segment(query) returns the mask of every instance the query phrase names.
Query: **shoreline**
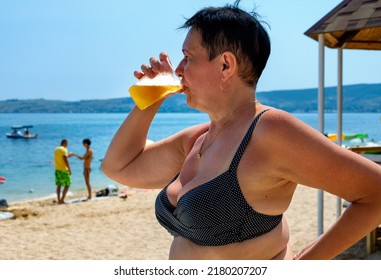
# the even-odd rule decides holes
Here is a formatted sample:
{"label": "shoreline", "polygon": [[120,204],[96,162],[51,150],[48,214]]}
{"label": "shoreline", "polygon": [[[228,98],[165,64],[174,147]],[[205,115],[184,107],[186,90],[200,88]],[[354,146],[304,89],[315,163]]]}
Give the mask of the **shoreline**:
{"label": "shoreline", "polygon": [[[57,195],[54,188],[52,192],[44,194],[36,195],[36,197],[32,197],[15,199],[9,199],[5,197],[0,197],[0,198],[5,199],[8,203],[9,204],[13,204],[26,203],[36,201],[52,199],[56,199]],[[73,189],[69,188],[66,198],[72,197],[77,198],[77,196],[84,195],[82,196],[87,196],[87,190],[85,185],[84,187],[78,188]],[[132,188],[114,182],[114,184],[110,184],[106,186],[104,186],[92,187],[92,192],[94,198],[96,194],[96,193],[102,189],[104,189],[111,185],[113,185],[119,189],[130,189]],[[64,188],[61,188],[61,193],[63,189]]]}
{"label": "shoreline", "polygon": [[[119,187],[120,192],[128,197],[113,196],[76,203],[70,203],[63,205],[56,204],[52,198],[24,202],[10,203],[8,210],[15,214],[15,218],[0,221],[2,229],[2,241],[0,245],[0,259],[5,260],[38,260],[46,259],[73,260],[167,260],[172,237],[157,221],[154,212],[154,203],[159,190],[145,190],[126,187]],[[317,237],[317,190],[298,186],[290,206],[285,215],[289,225],[290,233],[290,244],[294,254],[305,247]],[[381,259],[381,251],[376,251],[373,255],[366,256],[365,238],[334,259]],[[324,200],[325,205],[324,226],[325,231],[335,220],[336,197],[325,193]],[[70,199],[85,197],[87,193],[77,192]]]}

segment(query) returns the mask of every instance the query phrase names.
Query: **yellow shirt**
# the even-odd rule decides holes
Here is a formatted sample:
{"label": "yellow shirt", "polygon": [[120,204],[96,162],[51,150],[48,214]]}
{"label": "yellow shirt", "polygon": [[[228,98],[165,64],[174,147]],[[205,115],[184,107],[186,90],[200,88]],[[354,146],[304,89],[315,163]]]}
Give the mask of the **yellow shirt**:
{"label": "yellow shirt", "polygon": [[69,171],[68,170],[68,168],[64,160],[64,156],[67,156],[67,150],[65,147],[61,146],[60,146],[56,148],[54,152],[54,158],[55,170]]}

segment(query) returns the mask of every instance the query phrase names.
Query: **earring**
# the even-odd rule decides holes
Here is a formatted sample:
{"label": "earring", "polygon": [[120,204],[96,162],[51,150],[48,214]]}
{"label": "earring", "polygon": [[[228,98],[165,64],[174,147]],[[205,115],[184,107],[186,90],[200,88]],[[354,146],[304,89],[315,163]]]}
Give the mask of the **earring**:
{"label": "earring", "polygon": [[231,80],[229,78],[228,82],[228,86],[224,88],[223,88],[222,84],[222,80],[220,81],[220,85],[219,86],[222,91],[224,91],[230,88],[231,84]]}

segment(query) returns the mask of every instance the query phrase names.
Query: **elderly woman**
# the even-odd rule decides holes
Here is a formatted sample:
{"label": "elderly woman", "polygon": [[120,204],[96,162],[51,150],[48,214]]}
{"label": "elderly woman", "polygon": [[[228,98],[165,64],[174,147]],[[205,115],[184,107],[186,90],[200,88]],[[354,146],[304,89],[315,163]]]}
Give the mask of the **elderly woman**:
{"label": "elderly woman", "polygon": [[[169,259],[331,259],[359,240],[381,222],[381,168],[374,163],[336,145],[315,130],[289,114],[257,102],[255,92],[256,84],[266,64],[270,51],[270,42],[266,31],[255,17],[234,5],[217,8],[205,8],[186,21],[184,27],[190,29],[182,46],[184,57],[174,71],[181,79],[188,106],[207,113],[211,122],[190,127],[154,144],[146,145],[147,132],[163,100],[142,111],[134,108],[117,132],[110,145],[102,165],[104,172],[111,178],[126,185],[142,188],[162,188],[155,203],[157,220],[174,236],[169,255]],[[329,192],[352,202],[344,213],[330,229],[299,253],[293,252],[288,244],[289,232],[284,214],[290,203],[297,183]],[[150,65],[142,65],[142,70],[134,73],[138,79],[146,76],[152,78],[159,73],[172,72],[168,57],[164,52],[159,57],[150,59]]]}

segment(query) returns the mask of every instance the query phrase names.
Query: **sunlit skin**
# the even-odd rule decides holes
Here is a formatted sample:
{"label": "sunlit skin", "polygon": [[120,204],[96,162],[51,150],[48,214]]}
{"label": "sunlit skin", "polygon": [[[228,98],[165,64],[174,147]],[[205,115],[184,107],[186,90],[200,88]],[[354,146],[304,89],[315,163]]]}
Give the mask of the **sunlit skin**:
{"label": "sunlit skin", "polygon": [[[255,211],[270,215],[277,215],[285,212],[291,202],[297,183],[317,189],[322,189],[352,202],[340,219],[322,236],[299,252],[293,252],[288,243],[289,231],[285,217],[275,229],[264,235],[238,243],[220,246],[200,246],[183,237],[174,237],[168,258],[176,259],[331,259],[371,231],[381,220],[381,169],[378,165],[336,145],[314,129],[286,112],[271,108],[255,101],[255,91],[239,78],[237,59],[233,53],[226,51],[209,61],[208,53],[201,43],[201,36],[197,30],[190,29],[182,47],[184,57],[180,62],[175,71],[181,79],[188,105],[209,114],[210,122],[187,128],[167,138],[149,145],[145,145],[149,127],[163,100],[159,101],[143,111],[134,108],[114,136],[102,164],[102,168],[106,175],[123,184],[141,188],[163,188],[179,173],[179,177],[167,187],[168,200],[175,206],[181,197],[190,190],[196,188],[227,170],[234,154],[255,116],[264,110],[270,108],[259,121],[238,167],[237,175],[241,190],[246,200]],[[135,71],[135,77],[140,78],[144,76],[154,77],[159,73],[172,71],[167,54],[161,53],[159,57],[150,59],[150,65],[143,64],[141,71]],[[196,156],[203,144],[209,147],[203,152],[201,159]]]}
{"label": "sunlit skin", "polygon": [[88,195],[87,199],[91,199],[92,197],[92,189],[90,183],[91,163],[93,159],[93,152],[89,145],[87,143],[83,142],[83,146],[85,147],[86,151],[86,153],[82,156],[76,155],[78,154],[71,153],[70,156],[74,156],[78,158],[79,159],[84,161],[84,163],[83,168],[84,166],[84,171],[83,173],[87,189],[88,193]]}

